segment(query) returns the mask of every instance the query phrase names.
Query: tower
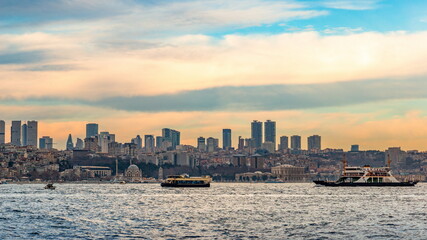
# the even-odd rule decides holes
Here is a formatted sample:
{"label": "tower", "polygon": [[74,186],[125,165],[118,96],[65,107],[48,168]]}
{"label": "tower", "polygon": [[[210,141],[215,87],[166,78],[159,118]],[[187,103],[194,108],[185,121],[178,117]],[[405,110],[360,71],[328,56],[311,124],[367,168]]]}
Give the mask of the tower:
{"label": "tower", "polygon": [[38,133],[38,122],[36,121],[28,121],[27,124],[27,137],[26,141],[27,145],[32,146],[33,146],[37,147]]}
{"label": "tower", "polygon": [[223,129],[223,149],[226,150],[231,148],[232,144],[231,129]]}
{"label": "tower", "polygon": [[73,139],[72,141],[72,136],[73,135],[69,134],[66,145],[66,149],[69,150],[73,150],[74,148]]}
{"label": "tower", "polygon": [[17,146],[21,146],[21,121],[12,121],[11,132],[11,144]]}
{"label": "tower", "polygon": [[307,142],[308,140],[308,150],[310,151],[321,150],[321,137],[318,135],[314,135],[309,137],[308,136]]}
{"label": "tower", "polygon": [[27,124],[23,124],[21,128],[21,140],[22,144],[20,145],[24,146],[27,146],[27,131],[28,129]]}
{"label": "tower", "polygon": [[89,123],[87,124],[86,125],[86,138],[94,137],[98,135],[98,124],[94,123]]}
{"label": "tower", "polygon": [[268,120],[264,123],[265,135],[265,142],[270,142],[274,143],[274,151],[276,148],[276,122],[274,121]]}
{"label": "tower", "polygon": [[260,148],[262,144],[262,122],[260,122],[256,120],[254,120],[251,124],[251,138],[253,139],[254,143],[254,147],[256,148]]}
{"label": "tower", "polygon": [[291,136],[291,150],[301,150],[301,136],[296,135],[292,135],[294,136]]}
{"label": "tower", "polygon": [[0,144],[4,144],[5,142],[5,121],[1,120],[0,121]]}

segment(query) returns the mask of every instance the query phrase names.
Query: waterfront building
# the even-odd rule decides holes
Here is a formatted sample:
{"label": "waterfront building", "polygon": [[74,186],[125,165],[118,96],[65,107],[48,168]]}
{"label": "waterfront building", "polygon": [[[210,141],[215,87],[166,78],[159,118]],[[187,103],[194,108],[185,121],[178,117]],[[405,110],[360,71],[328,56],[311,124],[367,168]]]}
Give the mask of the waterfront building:
{"label": "waterfront building", "polygon": [[15,120],[16,121],[12,121],[11,130],[11,144],[17,146],[21,146],[21,121]]}
{"label": "waterfront building", "polygon": [[142,182],[142,172],[137,165],[133,164],[132,164],[126,169],[125,173],[125,177],[128,182]]}
{"label": "waterfront building", "polygon": [[321,137],[318,135],[314,135],[307,138],[308,144],[308,150],[311,151],[317,151],[321,150]]}
{"label": "waterfront building", "polygon": [[359,152],[359,145],[351,145],[351,152]]}
{"label": "waterfront building", "polygon": [[273,144],[273,151],[271,152],[274,152],[276,148],[276,123],[275,121],[267,120],[264,124],[265,137],[264,142],[272,142]]}
{"label": "waterfront building", "polygon": [[0,120],[0,144],[5,144],[5,122],[4,120]]}
{"label": "waterfront building", "polygon": [[200,136],[197,140],[197,149],[202,152],[206,151],[206,142],[205,138],[201,136],[201,138]]}
{"label": "waterfront building", "polygon": [[22,144],[21,145],[23,146],[27,146],[27,131],[28,129],[27,124],[24,123],[21,128],[21,140]]}
{"label": "waterfront building", "polygon": [[280,142],[279,149],[281,150],[285,150],[289,149],[288,138],[287,136],[281,136],[280,138]]}
{"label": "waterfront building", "polygon": [[30,146],[34,146],[37,147],[38,133],[38,122],[33,120],[34,121],[28,121],[27,124],[27,134],[26,145]]}
{"label": "waterfront building", "polygon": [[86,138],[95,137],[98,135],[98,124],[94,123],[89,123],[87,124],[86,125]]}
{"label": "waterfront building", "polygon": [[230,149],[232,145],[232,140],[231,129],[223,129],[223,149],[226,150]]}
{"label": "waterfront building", "polygon": [[285,164],[285,165],[276,166],[271,168],[272,175],[287,182],[303,182],[307,180],[307,175],[305,174],[304,167],[298,167],[290,165]]}
{"label": "waterfront building", "polygon": [[72,139],[72,135],[70,134],[69,133],[68,138],[66,144],[66,150],[73,150],[74,148],[73,140]]}
{"label": "waterfront building", "polygon": [[252,147],[259,148],[260,148],[262,144],[262,122],[260,122],[256,120],[254,120],[251,124],[251,138],[252,138],[254,142],[254,146]]}
{"label": "waterfront building", "polygon": [[154,136],[152,135],[146,135],[144,136],[145,144],[144,142],[145,148],[145,152],[154,152],[155,144]]}
{"label": "waterfront building", "polygon": [[75,166],[74,169],[78,170],[84,179],[85,178],[102,178],[111,177],[112,173],[112,171],[109,167],[97,166]]}
{"label": "waterfront building", "polygon": [[53,139],[51,137],[47,136],[43,136],[43,137],[39,139],[39,148],[42,149],[46,149],[50,150],[53,149]]}
{"label": "waterfront building", "polygon": [[291,150],[292,150],[296,151],[301,150],[301,136],[296,135],[292,135],[294,136],[291,136]]}
{"label": "waterfront building", "polygon": [[75,148],[77,150],[83,150],[84,148],[84,143],[82,139],[78,138],[77,137]]}

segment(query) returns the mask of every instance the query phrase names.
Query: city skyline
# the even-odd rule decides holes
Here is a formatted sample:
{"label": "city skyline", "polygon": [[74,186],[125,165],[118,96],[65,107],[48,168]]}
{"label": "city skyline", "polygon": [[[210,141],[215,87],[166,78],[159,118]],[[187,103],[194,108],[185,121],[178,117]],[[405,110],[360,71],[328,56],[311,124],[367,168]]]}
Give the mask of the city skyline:
{"label": "city skyline", "polygon": [[[83,140],[85,133],[84,124],[91,122],[100,123],[100,129],[117,133],[119,141],[126,142],[137,135],[159,135],[158,130],[166,126],[183,132],[181,143],[194,145],[195,139],[201,135],[222,139],[221,128],[232,129],[234,147],[238,136],[251,137],[246,123],[256,119],[274,119],[277,123],[276,146],[279,135],[323,136],[323,146],[344,148],[356,143],[367,149],[386,149],[390,146],[400,146],[405,149],[427,150],[427,94],[427,47],[424,43],[427,38],[427,17],[423,9],[427,8],[426,1],[337,0],[317,1],[300,0],[190,1],[95,1],[90,4],[75,0],[70,1],[60,0],[54,2],[42,0],[29,9],[27,1],[10,1],[1,5],[0,12],[0,92],[0,118],[9,122],[16,119],[37,119],[43,135],[51,136],[61,146],[65,146],[69,132]],[[163,21],[169,17],[175,21]]]}

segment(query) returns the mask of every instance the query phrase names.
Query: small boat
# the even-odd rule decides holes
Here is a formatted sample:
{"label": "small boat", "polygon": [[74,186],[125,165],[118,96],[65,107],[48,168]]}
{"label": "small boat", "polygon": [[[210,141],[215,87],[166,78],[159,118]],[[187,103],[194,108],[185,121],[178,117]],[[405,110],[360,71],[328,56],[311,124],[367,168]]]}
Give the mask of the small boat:
{"label": "small boat", "polygon": [[388,166],[375,168],[366,165],[362,167],[352,167],[348,166],[344,156],[343,163],[343,173],[337,181],[326,181],[318,180],[314,181],[315,184],[320,185],[332,187],[347,186],[345,187],[362,186],[373,186],[377,187],[388,186],[396,186],[400,187],[407,186],[415,186],[417,183],[417,181],[408,181],[402,182],[396,179],[392,174],[390,166],[390,158],[388,161]]}
{"label": "small boat", "polygon": [[211,177],[207,176],[201,177],[190,177],[187,175],[171,175],[173,176],[168,176],[166,180],[162,183],[161,184],[162,187],[210,187],[210,184],[212,180]]}
{"label": "small boat", "polygon": [[53,190],[57,187],[53,186],[53,184],[51,183],[49,183],[43,188]]}

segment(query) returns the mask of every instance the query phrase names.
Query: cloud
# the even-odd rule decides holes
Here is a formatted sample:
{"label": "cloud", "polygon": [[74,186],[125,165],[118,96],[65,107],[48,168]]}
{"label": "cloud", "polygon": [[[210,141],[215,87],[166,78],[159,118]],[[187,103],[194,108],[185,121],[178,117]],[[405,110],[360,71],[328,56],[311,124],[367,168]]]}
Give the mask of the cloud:
{"label": "cloud", "polygon": [[329,1],[322,1],[321,4],[322,5],[328,8],[342,9],[345,10],[370,10],[375,9],[379,7],[379,3],[383,0],[333,0]]}
{"label": "cloud", "polygon": [[7,64],[23,64],[39,62],[47,60],[49,58],[48,53],[48,52],[40,50],[37,50],[33,51],[21,51],[9,53],[6,53],[0,54],[0,65]]}
{"label": "cloud", "polygon": [[79,99],[72,100],[52,98],[25,99],[21,100],[5,99],[1,103],[12,105],[78,105],[127,111],[148,112],[178,112],[199,111],[203,112],[210,111],[228,111],[232,112],[239,111],[271,111],[333,107],[353,105],[383,101],[385,100],[427,98],[427,77],[421,77],[410,79],[387,79],[317,84],[302,84],[253,86],[227,87],[220,87],[180,92],[172,94],[164,94],[148,96],[110,97],[90,101]]}

